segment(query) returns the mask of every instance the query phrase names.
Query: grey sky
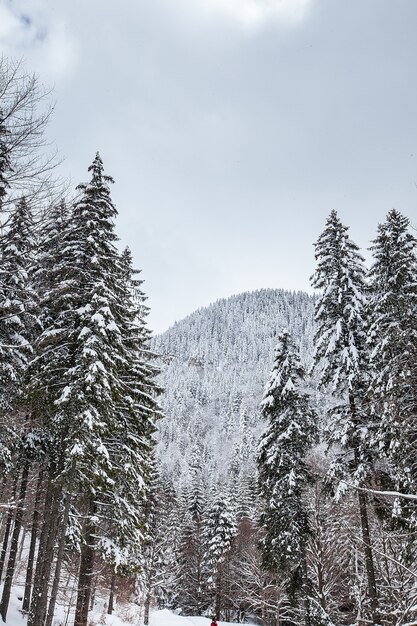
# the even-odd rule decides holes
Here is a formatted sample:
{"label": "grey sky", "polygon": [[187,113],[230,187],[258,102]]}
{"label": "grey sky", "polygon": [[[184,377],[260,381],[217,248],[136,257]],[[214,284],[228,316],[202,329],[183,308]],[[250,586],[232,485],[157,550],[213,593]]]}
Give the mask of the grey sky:
{"label": "grey sky", "polygon": [[117,180],[112,192],[119,211],[118,229],[123,241],[132,248],[137,267],[142,268],[152,309],[151,326],[158,331],[196,309],[220,297],[262,287],[306,288],[314,265],[312,242],[316,239],[330,210],[336,207],[358,244],[366,247],[378,223],[394,205],[417,223],[417,0],[118,0],[0,0],[0,47],[5,53],[26,57],[28,67],[36,70],[47,83],[54,83],[57,108],[49,131],[66,159],[64,168],[75,183],[86,179],[86,168],[99,148],[107,171]]}

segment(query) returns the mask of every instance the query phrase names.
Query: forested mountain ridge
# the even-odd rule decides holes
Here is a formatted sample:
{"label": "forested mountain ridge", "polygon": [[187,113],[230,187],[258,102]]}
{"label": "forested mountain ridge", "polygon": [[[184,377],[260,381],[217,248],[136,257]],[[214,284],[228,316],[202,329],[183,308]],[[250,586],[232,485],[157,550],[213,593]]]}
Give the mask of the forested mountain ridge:
{"label": "forested mountain ridge", "polygon": [[189,465],[197,455],[202,464],[208,484],[219,479],[226,483],[234,468],[239,472],[253,471],[254,455],[262,428],[259,411],[263,388],[271,367],[277,336],[284,328],[288,328],[300,349],[302,360],[308,370],[312,360],[314,324],[314,298],[306,293],[273,289],[263,289],[252,292],[246,292],[223,299],[196,311],[153,339],[153,350],[160,355],[161,372],[159,381],[164,390],[162,402],[166,419],[159,422],[159,455],[162,471],[183,485],[187,484]]}

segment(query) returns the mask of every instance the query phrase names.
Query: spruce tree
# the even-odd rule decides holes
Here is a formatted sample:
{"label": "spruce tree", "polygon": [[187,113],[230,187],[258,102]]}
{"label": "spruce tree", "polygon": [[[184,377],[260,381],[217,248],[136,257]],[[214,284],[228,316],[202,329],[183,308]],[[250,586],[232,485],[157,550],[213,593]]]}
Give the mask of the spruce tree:
{"label": "spruce tree", "polygon": [[263,508],[261,516],[261,525],[264,531],[262,542],[263,563],[268,570],[291,577],[292,587],[298,580],[301,588],[296,591],[303,597],[305,605],[305,624],[310,624],[310,610],[306,555],[306,547],[310,531],[309,517],[305,500],[305,492],[311,478],[306,462],[306,455],[312,444],[316,423],[316,417],[309,404],[309,398],[302,390],[305,373],[288,331],[283,331],[278,339],[271,376],[265,390],[261,406],[262,416],[268,422],[260,443],[258,459],[260,493],[263,501]]}
{"label": "spruce tree", "polygon": [[[132,558],[143,538],[143,521],[142,502],[145,496],[153,445],[154,421],[160,414],[155,398],[157,388],[153,380],[155,372],[147,345],[148,333],[144,325],[143,294],[139,296],[126,255],[121,259],[116,247],[117,236],[114,231],[114,221],[117,213],[110,196],[109,184],[113,180],[104,174],[101,158],[98,154],[90,167],[91,181],[78,187],[80,194],[68,219],[64,220],[59,256],[53,263],[53,249],[46,250],[40,277],[43,286],[42,305],[44,309],[45,329],[38,342],[32,377],[32,396],[35,407],[42,403],[47,427],[59,453],[51,459],[50,476],[55,492],[53,499],[56,511],[61,495],[74,494],[79,512],[83,515],[84,524],[75,625],[86,626],[95,554],[99,553],[115,568],[126,572],[132,568]],[[44,624],[47,586],[37,593],[30,611],[29,626]],[[46,538],[59,522],[51,517]],[[49,573],[39,570],[36,579],[49,580]],[[44,570],[48,561],[47,556],[42,562]]]}
{"label": "spruce tree", "polygon": [[29,272],[33,248],[32,223],[30,212],[25,199],[22,198],[10,216],[7,229],[0,239],[1,268],[0,275],[0,409],[3,413],[15,407],[16,398],[22,393],[22,377],[28,363],[29,356],[32,350],[31,345],[31,334],[34,324],[35,296],[29,284]]}
{"label": "spruce tree", "polygon": [[[417,455],[415,422],[417,415],[417,240],[411,232],[409,220],[394,208],[388,214],[385,222],[378,227],[378,234],[371,247],[374,261],[369,273],[370,282],[368,343],[371,353],[371,382],[370,386],[373,409],[381,420],[375,436],[376,443],[389,460],[391,477],[397,490],[413,493],[417,490]],[[396,515],[411,513],[409,503],[397,499],[395,506]],[[417,522],[417,516],[413,512],[409,521]]]}
{"label": "spruce tree", "polygon": [[[365,326],[365,270],[358,246],[349,238],[348,229],[339,219],[337,212],[333,210],[326,223],[326,227],[315,245],[316,271],[312,278],[312,285],[321,291],[316,303],[316,320],[317,324],[315,358],[322,386],[329,386],[336,399],[336,406],[330,410],[330,441],[339,445],[342,452],[336,459],[332,466],[333,475],[363,486],[371,473],[372,461],[369,457],[369,439],[367,435],[372,424],[365,398],[367,374],[367,360]],[[358,495],[371,614],[374,622],[378,624],[376,579],[370,537],[367,500],[364,492],[359,491]]]}
{"label": "spruce tree", "polygon": [[158,370],[154,364],[155,356],[149,349],[149,332],[146,325],[148,308],[145,304],[146,298],[141,288],[142,281],[134,277],[138,272],[132,268],[132,255],[127,247],[121,255],[119,280],[120,300],[123,306],[118,324],[120,329],[125,357],[125,363],[119,373],[123,389],[123,394],[117,406],[119,418],[118,430],[113,433],[108,445],[109,452],[113,463],[117,468],[110,500],[108,504],[112,523],[112,541],[105,540],[104,552],[106,560],[110,559],[117,571],[126,573],[140,567],[138,552],[140,546],[143,542],[144,518],[142,504],[147,498],[148,491],[154,489],[153,483],[155,479],[154,456],[156,422],[162,415],[157,400],[160,389],[155,380]]}
{"label": "spruce tree", "polygon": [[0,238],[0,255],[1,259],[0,280],[0,464],[5,471],[11,470],[13,457],[19,442],[18,437],[19,423],[14,412],[22,408],[24,377],[32,352],[31,344],[36,326],[36,297],[31,285],[30,277],[34,245],[32,215],[23,197],[9,215],[8,222]]}
{"label": "spruce tree", "polygon": [[207,572],[207,586],[214,591],[214,602],[209,606],[219,620],[227,595],[224,588],[227,582],[227,574],[226,569],[237,530],[236,515],[232,505],[231,496],[224,487],[218,487],[213,494],[211,505],[207,510],[204,521],[203,539],[204,543],[204,559]]}
{"label": "spruce tree", "polygon": [[177,561],[178,561],[176,580],[177,588],[177,600],[187,615],[201,615],[207,607],[207,587],[206,564],[204,560],[204,541],[203,534],[206,509],[206,495],[203,482],[201,462],[195,450],[190,461],[190,483],[182,495],[180,502],[181,523],[179,533]]}

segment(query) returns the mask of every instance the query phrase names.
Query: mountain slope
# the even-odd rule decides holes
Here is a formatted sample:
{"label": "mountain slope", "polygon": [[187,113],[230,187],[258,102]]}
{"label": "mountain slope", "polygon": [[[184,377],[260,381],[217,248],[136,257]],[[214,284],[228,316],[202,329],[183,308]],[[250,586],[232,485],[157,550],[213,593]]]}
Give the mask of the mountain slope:
{"label": "mountain slope", "polygon": [[309,366],[311,362],[313,327],[313,298],[304,292],[290,292],[277,289],[264,289],[221,299],[208,307],[196,311],[153,340],[153,349],[161,356],[160,363],[162,370],[159,383],[166,389],[161,401],[167,419],[161,421],[159,429],[159,456],[163,472],[181,485],[187,484],[190,468],[194,463],[203,468],[207,483],[228,478],[232,473],[252,472],[255,451],[262,426],[258,409],[264,385],[271,369],[274,348],[277,334],[284,328],[288,328],[299,345],[303,361]]}

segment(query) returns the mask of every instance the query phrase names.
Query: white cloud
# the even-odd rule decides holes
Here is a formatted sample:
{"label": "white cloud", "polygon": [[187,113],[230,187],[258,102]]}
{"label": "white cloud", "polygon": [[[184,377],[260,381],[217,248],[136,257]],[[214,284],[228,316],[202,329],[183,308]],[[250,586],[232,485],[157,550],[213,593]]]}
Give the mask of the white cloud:
{"label": "white cloud", "polygon": [[237,20],[246,25],[251,26],[256,26],[270,19],[279,20],[288,23],[297,23],[305,17],[312,3],[312,0],[197,0],[207,12],[213,12],[220,13]]}
{"label": "white cloud", "polygon": [[65,22],[57,16],[48,11],[44,0],[15,0],[11,2],[0,0],[0,52],[10,56],[18,58],[22,56],[28,60],[31,68],[40,73],[45,80],[58,81],[66,75],[68,71],[74,67],[76,56],[73,42],[65,26]]}
{"label": "white cloud", "polygon": [[8,51],[11,47],[15,46],[17,42],[21,42],[24,37],[25,26],[18,16],[13,13],[9,4],[5,5],[0,3],[0,44],[3,50]]}

